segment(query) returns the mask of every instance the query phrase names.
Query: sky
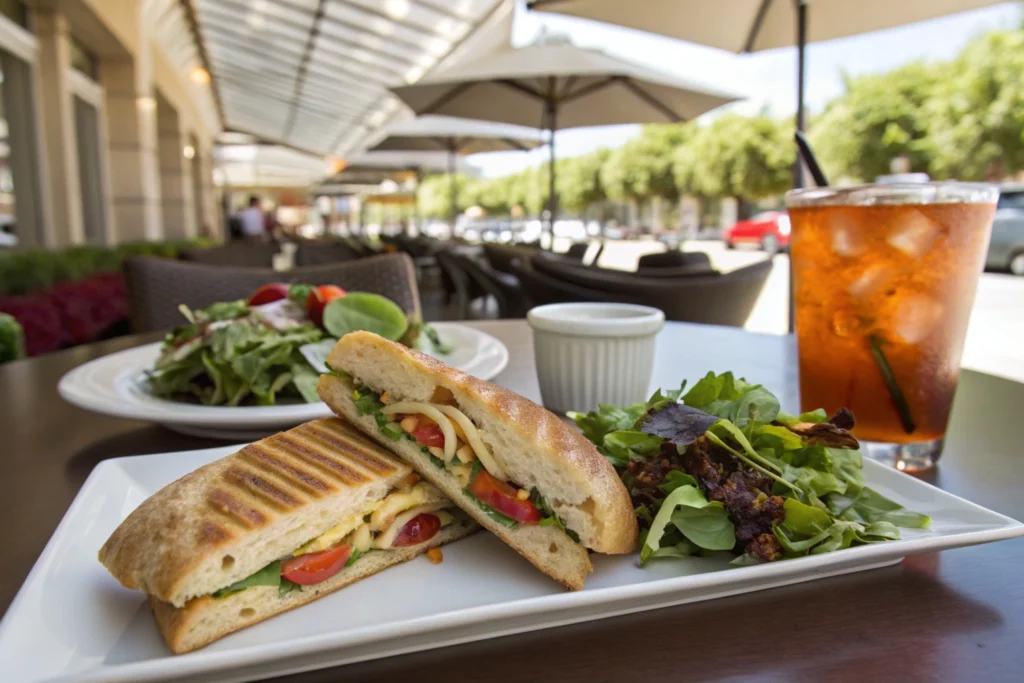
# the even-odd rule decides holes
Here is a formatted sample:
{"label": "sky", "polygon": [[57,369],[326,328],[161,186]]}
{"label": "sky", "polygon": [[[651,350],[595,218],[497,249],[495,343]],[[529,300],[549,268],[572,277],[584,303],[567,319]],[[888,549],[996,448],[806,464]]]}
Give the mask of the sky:
{"label": "sky", "polygon": [[[732,110],[751,115],[765,109],[775,116],[791,116],[796,110],[796,49],[788,48],[741,55],[619,27],[557,15],[519,10],[514,22],[512,39],[515,46],[527,45],[542,31],[568,35],[575,44],[585,47],[599,47],[608,53],[748,96],[746,100],[713,111],[705,117]],[[954,57],[970,40],[989,31],[1020,27],[1024,13],[1019,2],[1008,2],[978,10],[870,34],[808,45],[807,54],[807,103],[809,116],[822,109],[827,102],[843,93],[842,74],[856,75],[885,72],[915,60],[945,60]],[[560,157],[579,156],[602,146],[616,147],[638,133],[639,126],[612,126],[556,132],[556,147]],[[468,160],[488,177],[510,174],[548,159],[545,148],[526,153],[510,152],[475,155]]]}

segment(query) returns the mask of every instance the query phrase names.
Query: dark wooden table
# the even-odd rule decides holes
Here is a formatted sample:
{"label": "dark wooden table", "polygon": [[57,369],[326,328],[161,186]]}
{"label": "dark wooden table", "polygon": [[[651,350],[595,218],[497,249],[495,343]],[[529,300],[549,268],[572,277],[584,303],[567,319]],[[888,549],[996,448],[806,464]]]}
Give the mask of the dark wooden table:
{"label": "dark wooden table", "polygon": [[[899,566],[757,593],[397,657],[280,679],[305,682],[422,680],[467,681],[670,681],[687,680],[826,681],[1024,681],[1024,538],[988,545],[914,557]],[[3,522],[0,561],[0,609],[5,610],[94,464],[106,458],[213,446],[218,442],[182,436],[155,426],[94,415],[65,404],[56,394],[56,383],[65,372],[90,359],[154,339],[135,336],[0,366],[0,458],[0,518]],[[924,477],[940,487],[1015,518],[1024,520],[1024,447],[1020,439],[1024,384],[964,371],[949,432],[947,451],[938,469]],[[669,386],[712,370],[731,370],[769,386],[791,410],[796,407],[795,351],[791,339],[746,333],[735,329],[671,323],[658,340],[654,381]],[[501,339],[511,350],[511,363],[495,381],[536,400],[539,396],[529,331],[523,321],[473,323]]]}

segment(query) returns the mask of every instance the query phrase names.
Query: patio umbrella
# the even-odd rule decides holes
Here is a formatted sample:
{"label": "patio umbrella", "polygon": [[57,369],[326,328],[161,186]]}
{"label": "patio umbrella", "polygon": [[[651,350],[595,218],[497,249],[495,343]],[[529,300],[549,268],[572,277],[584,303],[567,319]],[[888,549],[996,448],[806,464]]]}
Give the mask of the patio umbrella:
{"label": "patio umbrella", "polygon": [[484,56],[467,65],[453,67],[412,85],[397,88],[392,91],[418,114],[439,114],[545,128],[550,132],[549,227],[553,227],[556,215],[554,131],[568,128],[620,124],[686,121],[740,97],[726,91],[682,79],[594,50],[577,47],[563,40],[558,42],[550,41],[517,49],[505,49]]}
{"label": "patio umbrella", "polygon": [[452,230],[454,229],[457,210],[454,177],[458,155],[470,155],[480,153],[515,150],[524,151],[543,145],[542,132],[536,128],[469,119],[441,116],[424,116],[392,125],[378,136],[379,141],[370,144],[370,152],[385,151],[431,151],[444,150],[448,155],[448,168]]}
{"label": "patio umbrella", "polygon": [[894,27],[1000,3],[1006,0],[722,0],[713,3],[702,0],[543,0],[531,0],[529,8],[601,21],[668,36],[695,43],[741,53],[746,53],[796,45],[798,49],[798,87],[797,128],[804,129],[805,51],[807,42],[825,41]]}

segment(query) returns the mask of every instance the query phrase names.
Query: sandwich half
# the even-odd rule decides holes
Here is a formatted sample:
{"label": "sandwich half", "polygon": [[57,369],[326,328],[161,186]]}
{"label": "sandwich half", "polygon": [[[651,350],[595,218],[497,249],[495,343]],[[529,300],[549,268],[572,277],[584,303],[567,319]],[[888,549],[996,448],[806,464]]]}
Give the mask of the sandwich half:
{"label": "sandwich half", "polygon": [[327,359],[332,372],[321,376],[317,391],[329,406],[406,461],[484,527],[492,531],[542,571],[571,589],[580,590],[592,566],[587,549],[615,555],[634,551],[638,532],[630,497],[613,468],[591,443],[552,413],[513,392],[465,374],[430,357],[367,332],[353,332],[342,338]]}
{"label": "sandwich half", "polygon": [[437,489],[342,420],[332,418],[313,421],[249,445],[227,457],[200,468],[157,492],[128,516],[99,550],[99,560],[122,585],[146,593],[161,633],[173,653],[188,652],[245,627],[318,598],[372,574],[472,532],[478,526]]}

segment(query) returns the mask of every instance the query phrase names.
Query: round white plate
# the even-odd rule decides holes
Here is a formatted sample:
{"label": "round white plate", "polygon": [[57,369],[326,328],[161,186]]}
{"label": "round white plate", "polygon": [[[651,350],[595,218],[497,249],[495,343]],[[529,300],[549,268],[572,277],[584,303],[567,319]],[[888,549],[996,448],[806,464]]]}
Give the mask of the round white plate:
{"label": "round white plate", "polygon": [[[330,414],[330,410],[324,403],[292,403],[269,406],[208,406],[167,400],[150,395],[145,373],[156,361],[161,345],[157,342],[105,356],[78,367],[64,375],[58,385],[58,391],[65,400],[83,409],[111,416],[159,423],[173,430],[192,435],[242,441],[255,439]],[[509,360],[508,350],[501,341],[479,330],[456,323],[432,323],[441,339],[453,348],[450,353],[441,355],[426,344],[425,352],[460,370],[484,380],[493,378],[504,369]]]}

